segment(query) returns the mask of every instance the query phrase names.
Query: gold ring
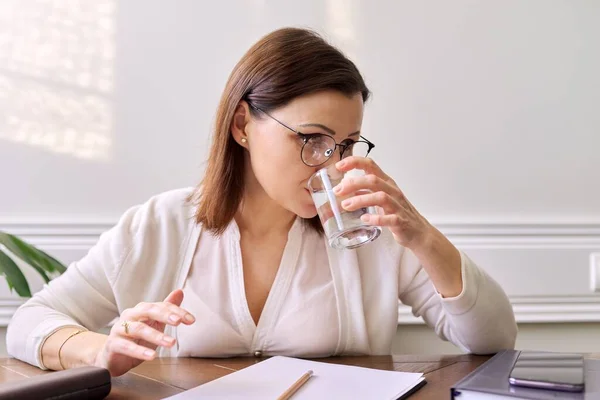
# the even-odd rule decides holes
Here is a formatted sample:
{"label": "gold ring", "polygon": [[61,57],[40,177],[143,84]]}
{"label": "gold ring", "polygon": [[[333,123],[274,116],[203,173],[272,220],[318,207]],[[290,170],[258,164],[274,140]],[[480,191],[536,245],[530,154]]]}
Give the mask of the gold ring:
{"label": "gold ring", "polygon": [[123,327],[126,335],[127,334],[128,336],[129,332],[129,321],[126,320],[121,323],[121,324]]}

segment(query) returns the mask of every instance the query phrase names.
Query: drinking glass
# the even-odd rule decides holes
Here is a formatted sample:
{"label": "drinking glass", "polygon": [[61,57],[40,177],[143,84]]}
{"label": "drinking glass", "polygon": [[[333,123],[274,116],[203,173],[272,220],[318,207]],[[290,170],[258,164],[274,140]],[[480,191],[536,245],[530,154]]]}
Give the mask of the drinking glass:
{"label": "drinking glass", "polygon": [[368,224],[361,220],[361,216],[365,214],[377,214],[376,208],[372,206],[358,209],[354,211],[347,211],[341,205],[342,200],[355,196],[371,192],[364,189],[347,194],[342,197],[334,195],[333,188],[342,181],[344,177],[365,175],[364,171],[356,169],[343,173],[336,168],[334,163],[327,167],[319,170],[308,180],[308,187],[330,246],[337,249],[353,249],[373,241],[378,238],[381,233],[381,227]]}

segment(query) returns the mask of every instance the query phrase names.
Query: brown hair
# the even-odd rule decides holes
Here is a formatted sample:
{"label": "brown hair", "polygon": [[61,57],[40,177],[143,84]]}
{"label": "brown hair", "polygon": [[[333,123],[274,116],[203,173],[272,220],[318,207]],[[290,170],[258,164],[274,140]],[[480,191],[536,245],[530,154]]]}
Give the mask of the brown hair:
{"label": "brown hair", "polygon": [[[329,44],[316,33],[310,30],[295,28],[283,28],[266,35],[250,48],[234,68],[223,91],[217,111],[212,145],[204,178],[190,198],[196,205],[196,221],[212,232],[221,234],[234,217],[242,200],[244,185],[244,148],[235,142],[230,132],[233,116],[240,101],[245,100],[267,112],[282,106],[299,96],[325,90],[336,90],[349,96],[361,93],[364,102],[368,99],[370,93],[360,73],[354,64],[337,49]],[[317,216],[304,222],[320,233],[324,231]],[[251,108],[253,115],[257,112]]]}

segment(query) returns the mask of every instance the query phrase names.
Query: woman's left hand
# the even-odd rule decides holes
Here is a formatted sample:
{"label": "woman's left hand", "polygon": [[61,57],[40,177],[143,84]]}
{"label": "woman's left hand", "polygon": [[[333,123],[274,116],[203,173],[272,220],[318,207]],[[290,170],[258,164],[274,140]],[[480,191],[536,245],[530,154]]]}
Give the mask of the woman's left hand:
{"label": "woman's left hand", "polygon": [[[412,250],[420,261],[440,294],[445,297],[453,297],[461,293],[463,286],[461,272],[461,257],[459,252],[450,241],[425,219],[406,198],[394,181],[382,171],[380,167],[371,159],[359,157],[349,157],[337,163],[336,167],[343,172],[355,169],[365,170],[366,176],[345,178],[334,190],[336,195],[347,198],[342,202],[342,207],[349,211],[371,206],[375,206],[382,210],[383,214],[367,214],[360,217],[368,224],[388,227],[399,244]],[[371,193],[348,196],[356,192],[367,188]]]}
{"label": "woman's left hand", "polygon": [[[366,214],[361,217],[366,223],[388,227],[399,244],[412,250],[420,261],[440,294],[445,297],[453,297],[461,293],[463,286],[461,271],[461,255],[451,242],[425,219],[406,198],[394,181],[382,171],[380,167],[371,159],[359,157],[349,157],[335,164],[339,171],[345,172],[354,169],[360,169],[365,171],[365,176],[345,178],[333,191],[338,195],[346,198],[342,203],[342,207],[349,211],[371,206],[375,206],[382,210],[384,214]],[[371,193],[348,196],[356,192],[367,188]]]}
{"label": "woman's left hand", "polygon": [[431,231],[431,225],[415,208],[408,200],[392,178],[385,174],[379,166],[370,158],[358,157],[351,156],[342,160],[336,164],[337,169],[343,172],[358,169],[365,171],[364,176],[346,178],[333,190],[338,196],[345,197],[355,192],[367,189],[372,193],[361,194],[348,198],[342,202],[342,206],[345,210],[352,211],[366,207],[375,206],[382,210],[384,214],[364,214],[361,219],[365,222],[370,224],[389,228],[397,242],[403,246],[410,248],[420,245]]}

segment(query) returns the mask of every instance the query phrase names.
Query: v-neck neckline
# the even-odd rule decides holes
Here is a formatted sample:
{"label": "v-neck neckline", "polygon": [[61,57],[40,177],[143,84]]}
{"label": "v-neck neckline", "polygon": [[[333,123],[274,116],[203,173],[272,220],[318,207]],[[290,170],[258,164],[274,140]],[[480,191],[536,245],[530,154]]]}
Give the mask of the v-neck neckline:
{"label": "v-neck neckline", "polygon": [[241,236],[237,223],[233,219],[229,230],[231,247],[234,262],[230,265],[232,278],[230,282],[231,293],[234,297],[236,306],[235,313],[240,331],[245,338],[250,347],[249,352],[262,351],[268,339],[269,334],[278,318],[284,298],[287,293],[295,271],[301,247],[303,226],[301,219],[297,217],[289,231],[287,240],[282,254],[281,261],[257,323],[253,320],[246,296],[242,256],[241,251]]}

